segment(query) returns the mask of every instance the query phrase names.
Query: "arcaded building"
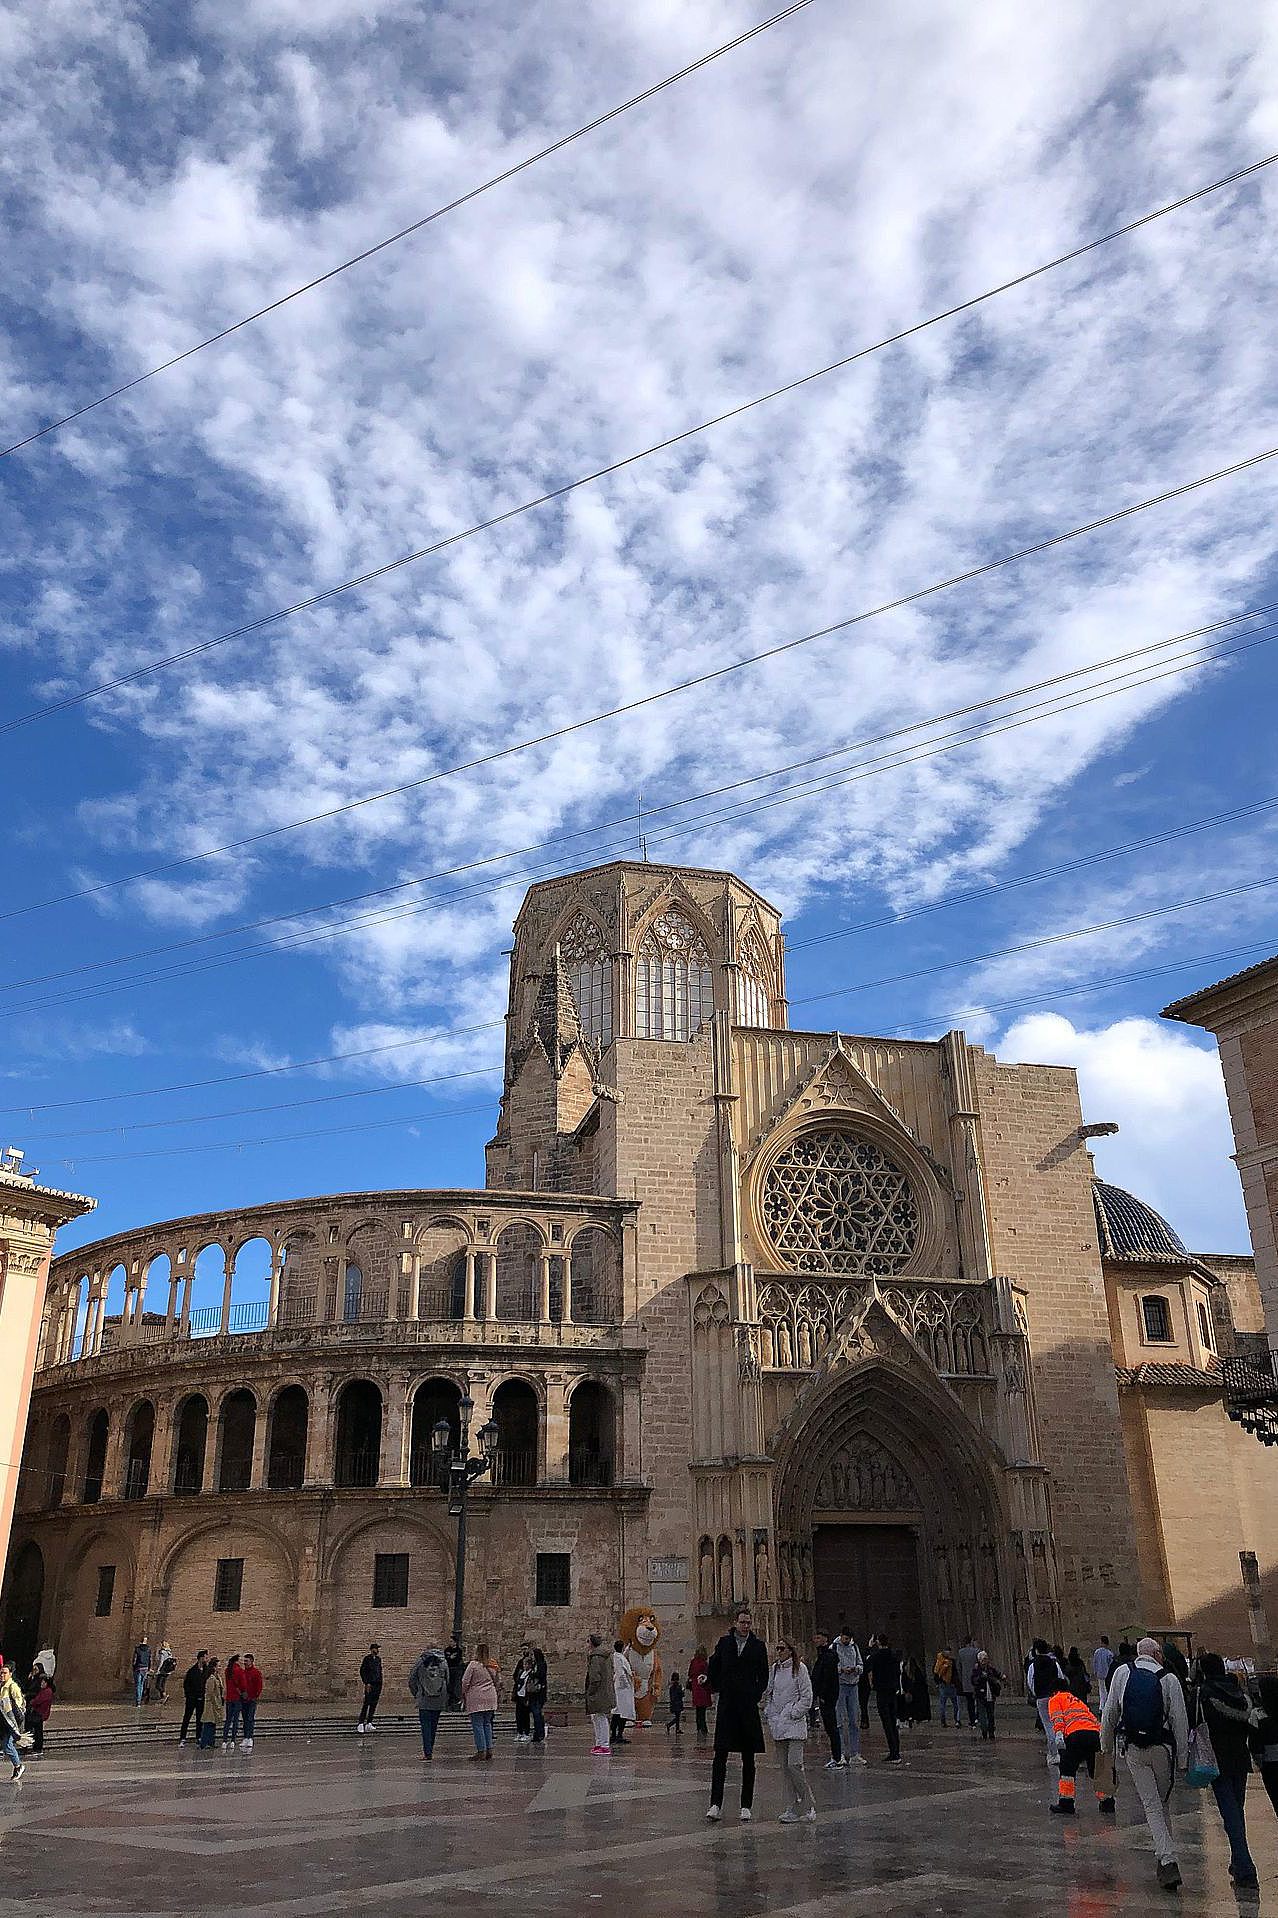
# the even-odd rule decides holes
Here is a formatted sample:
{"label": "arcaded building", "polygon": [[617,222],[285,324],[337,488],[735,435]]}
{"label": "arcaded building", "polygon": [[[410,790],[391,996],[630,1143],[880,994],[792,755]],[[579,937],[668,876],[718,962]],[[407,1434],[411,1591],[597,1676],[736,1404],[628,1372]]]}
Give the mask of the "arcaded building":
{"label": "arcaded building", "polygon": [[[137,1636],[170,1639],[181,1663],[198,1648],[254,1650],[276,1695],[323,1698],[347,1692],[367,1642],[380,1641],[391,1680],[450,1620],[455,1526],[435,1479],[430,1432],[467,1395],[498,1430],[493,1472],[474,1487],[467,1568],[467,1637],[487,1636],[505,1656],[530,1631],[575,1690],[585,1632],[650,1603],[676,1657],[713,1635],[738,1601],[752,1602],[765,1633],[848,1621],[922,1651],[975,1630],[1003,1663],[1037,1630],[1068,1640],[1174,1623],[1183,1602],[1241,1638],[1250,1627],[1237,1552],[1255,1551],[1263,1587],[1275,1547],[1266,1479],[1193,1588],[1163,1577],[1169,1537],[1185,1544],[1209,1493],[1183,1481],[1152,1529],[1148,1507],[1171,1482],[1135,1469],[1142,1362],[1173,1362],[1157,1313],[1127,1310],[1131,1240],[1107,1241],[1071,1070],[1002,1064],[956,1031],[929,1043],[790,1030],[779,914],[743,881],[724,873],[619,862],[533,887],[514,926],[504,1088],[482,1189],[350,1193],[143,1225],[54,1261],[4,1607],[9,1636],[55,1643],[66,1695],[118,1690]],[[1179,1255],[1133,1298],[1181,1288],[1190,1395],[1222,1422],[1216,1353],[1233,1335],[1228,1299],[1255,1281]],[[1242,1483],[1270,1461],[1234,1432]],[[192,1305],[211,1261],[224,1276],[219,1303]]]}

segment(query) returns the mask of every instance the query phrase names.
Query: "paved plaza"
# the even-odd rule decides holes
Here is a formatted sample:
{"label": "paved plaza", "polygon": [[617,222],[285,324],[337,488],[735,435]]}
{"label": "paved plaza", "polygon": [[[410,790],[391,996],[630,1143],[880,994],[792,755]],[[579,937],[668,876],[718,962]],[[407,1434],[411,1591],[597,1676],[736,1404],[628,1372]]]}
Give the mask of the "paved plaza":
{"label": "paved plaza", "polygon": [[[4,1908],[36,1918],[197,1913],[297,1918],[326,1913],[553,1912],[554,1918],[584,1918],[598,1906],[623,1918],[852,1918],[863,1912],[910,1918],[976,1913],[1086,1917],[1174,1910],[1193,1918],[1226,1918],[1234,1909],[1223,1837],[1209,1797],[1183,1793],[1179,1819],[1184,1890],[1175,1898],[1156,1889],[1147,1837],[1129,1788],[1122,1787],[1117,1824],[1102,1824],[1089,1802],[1073,1826],[1049,1817],[1048,1775],[1038,1743],[1016,1736],[992,1751],[955,1732],[914,1734],[905,1765],[826,1773],[815,1740],[809,1750],[820,1819],[815,1826],[779,1826],[780,1795],[771,1753],[761,1761],[754,1823],[739,1824],[731,1784],[722,1825],[705,1823],[710,1752],[686,1734],[678,1746],[656,1730],[611,1759],[591,1759],[579,1728],[557,1730],[544,1749],[513,1748],[507,1734],[491,1767],[468,1764],[460,1725],[428,1766],[413,1736],[260,1739],[253,1754],[166,1750],[49,1754],[0,1800]],[[1258,1788],[1250,1819],[1262,1886],[1278,1900],[1278,1823]]]}

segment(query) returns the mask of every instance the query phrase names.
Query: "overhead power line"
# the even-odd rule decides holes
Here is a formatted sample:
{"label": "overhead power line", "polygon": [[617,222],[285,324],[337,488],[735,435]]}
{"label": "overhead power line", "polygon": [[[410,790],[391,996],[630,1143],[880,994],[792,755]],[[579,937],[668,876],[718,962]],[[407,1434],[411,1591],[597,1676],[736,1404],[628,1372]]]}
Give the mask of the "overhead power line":
{"label": "overhead power line", "polygon": [[0,450],[2,459],[78,419],[249,326],[447,216],[648,101],[811,5],[813,0],[796,0],[791,4],[580,127],[536,151],[413,222],[245,316],[59,418],[50,421]]}
{"label": "overhead power line", "polygon": [[358,575],[202,641],[65,696],[0,723],[1,734],[54,715],[326,603],[495,528],[756,409],[979,306],[1272,165],[1278,154],[1271,154],[1156,209],[908,327],[596,469]]}
{"label": "overhead power line", "polygon": [[[1121,676],[1127,683],[1100,682],[1102,689],[1068,697],[1060,694],[1021,710],[997,725],[971,727],[866,761],[854,762],[855,769],[792,784],[761,798],[679,822],[658,833],[646,832],[645,843],[651,846],[803,800],[953,751],[1123,693],[1139,690],[1155,682],[1224,659],[1277,638],[1277,631],[1247,640],[1231,649],[1199,649],[1169,667],[1163,663],[1135,678],[1131,667]],[[480,894],[489,894],[562,873],[561,862],[554,862],[379,913],[315,928],[291,938],[237,949],[221,957],[200,960],[0,1008],[0,1017],[20,1015],[219,969],[254,958],[280,957],[330,938],[366,931]],[[600,854],[624,855],[630,848],[629,836],[618,846],[600,849]]]}
{"label": "overhead power line", "polygon": [[[2,994],[193,948],[275,926],[289,925],[320,913],[373,900],[383,900],[415,888],[556,848],[566,847],[616,829],[633,830],[634,814],[628,813],[517,848],[511,848],[397,882],[128,952],[108,958],[85,961],[48,973],[0,981]],[[807,758],[645,808],[645,819],[653,820],[685,806],[722,796],[782,775],[930,729],[947,721],[990,710],[1030,694],[1088,678],[1110,667],[1141,659],[1152,665],[1150,655],[1278,612],[1278,601],[1045,678],[858,741],[848,741]],[[1210,658],[1229,658],[1247,646],[1210,651]],[[1278,633],[1278,626],[1263,633],[1255,643],[1265,643]],[[597,862],[598,851],[585,855]]]}
{"label": "overhead power line", "polygon": [[722,679],[892,612],[905,608],[1138,515],[1266,463],[1278,455],[1276,444],[1218,469],[950,575],[799,636],[618,705],[420,777],[279,826],[265,828],[232,841],[0,914],[0,920],[107,892],[141,880],[184,869],[343,815],[382,800],[425,788],[457,775],[499,762]]}
{"label": "overhead power line", "polygon": [[[492,1112],[491,1102],[481,1106],[452,1108],[311,1131],[223,1141],[204,1141],[184,1146],[151,1148],[111,1155],[40,1155],[67,1167],[89,1164],[117,1163],[128,1160],[233,1151],[367,1131],[408,1128],[418,1124]],[[1042,1006],[1045,995],[1053,999],[1079,996],[1156,976],[1162,976],[1270,949],[1270,942],[1257,942],[1180,959],[1158,966],[1119,973],[1077,984],[1046,988],[1028,997],[987,1003],[933,1016],[928,1020],[895,1026],[892,1037],[952,1024],[960,1018],[1032,1004]]]}

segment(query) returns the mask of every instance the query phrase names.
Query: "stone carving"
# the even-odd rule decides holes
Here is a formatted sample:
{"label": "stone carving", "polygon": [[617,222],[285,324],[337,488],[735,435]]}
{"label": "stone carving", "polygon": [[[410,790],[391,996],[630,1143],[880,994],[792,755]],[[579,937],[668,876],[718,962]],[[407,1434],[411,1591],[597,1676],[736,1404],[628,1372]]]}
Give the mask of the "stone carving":
{"label": "stone carving", "polygon": [[881,1444],[869,1437],[861,1437],[843,1447],[827,1464],[818,1482],[814,1502],[817,1508],[826,1510],[897,1511],[917,1507],[918,1499],[904,1472]]}
{"label": "stone carving", "polygon": [[698,1563],[698,1598],[700,1604],[708,1606],[713,1605],[715,1598],[715,1567],[713,1542],[710,1537],[706,1536],[700,1540]]}
{"label": "stone carving", "polygon": [[895,1287],[883,1290],[883,1302],[930,1359],[938,1372],[944,1375],[982,1376],[990,1373],[990,1357],[985,1325],[985,1300],[982,1290],[930,1287]]}
{"label": "stone carving", "polygon": [[865,1303],[865,1288],[854,1286],[828,1287],[812,1283],[796,1286],[781,1280],[761,1285],[756,1306],[760,1323],[759,1354],[764,1368],[810,1370],[826,1352],[840,1323]]}
{"label": "stone carving", "polygon": [[756,1383],[760,1376],[760,1363],[755,1344],[755,1328],[747,1325],[739,1325],[737,1331],[738,1376],[741,1383]]}
{"label": "stone carving", "polygon": [[694,1324],[699,1328],[703,1329],[712,1325],[721,1326],[728,1324],[731,1317],[730,1307],[726,1297],[717,1285],[711,1284],[702,1288],[694,1304],[693,1311]]}
{"label": "stone carving", "polygon": [[842,1126],[826,1125],[804,1130],[784,1147],[766,1174],[761,1203],[762,1220],[783,1265],[794,1271],[889,1277],[902,1269],[912,1257],[919,1239],[919,1213],[907,1176],[873,1142]]}
{"label": "stone carving", "polygon": [[754,1536],[754,1556],[755,1596],[760,1601],[769,1601],[772,1597],[772,1575],[768,1543],[766,1531],[756,1530]]}

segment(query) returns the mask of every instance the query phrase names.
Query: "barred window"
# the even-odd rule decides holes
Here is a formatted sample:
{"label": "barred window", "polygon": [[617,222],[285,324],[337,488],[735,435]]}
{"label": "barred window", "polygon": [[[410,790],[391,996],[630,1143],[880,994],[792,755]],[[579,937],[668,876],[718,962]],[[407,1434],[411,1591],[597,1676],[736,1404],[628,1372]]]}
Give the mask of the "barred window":
{"label": "barred window", "polygon": [[408,1604],[409,1582],[409,1554],[375,1554],[372,1604],[374,1608],[406,1608]]}
{"label": "barred window", "polygon": [[112,1610],[116,1568],[114,1564],[98,1566],[98,1581],[95,1608],[95,1617],[109,1617]]}
{"label": "barred window", "polygon": [[244,1562],[243,1558],[226,1558],[217,1560],[212,1608],[214,1612],[236,1612],[240,1611]]}
{"label": "barred window", "polygon": [[610,1045],[613,1037],[612,1017],[611,963],[599,928],[586,913],[578,912],[568,926],[560,939],[560,955],[582,1031],[600,1051]]}
{"label": "barred window", "polygon": [[687,1040],[702,1028],[713,1015],[713,976],[708,952],[701,937],[685,914],[673,907],[659,916],[642,939],[636,963],[635,1032],[640,1039]]}
{"label": "barred window", "polygon": [[536,1558],[536,1596],[535,1601],[538,1606],[568,1606],[571,1601],[570,1553],[537,1553]]}
{"label": "barred window", "polygon": [[1170,1309],[1166,1298],[1156,1295],[1148,1295],[1141,1302],[1144,1337],[1146,1342],[1166,1343],[1172,1340]]}

